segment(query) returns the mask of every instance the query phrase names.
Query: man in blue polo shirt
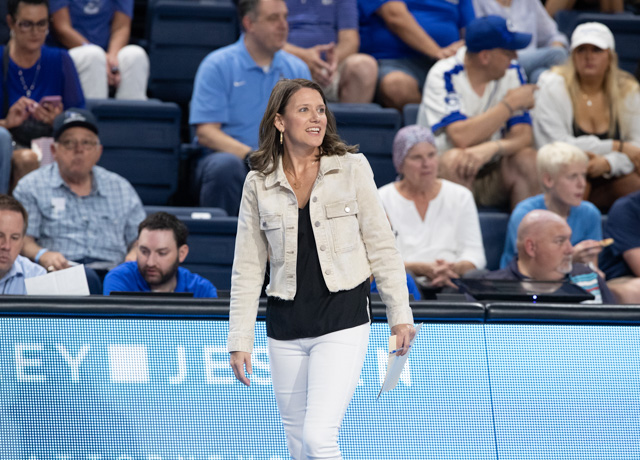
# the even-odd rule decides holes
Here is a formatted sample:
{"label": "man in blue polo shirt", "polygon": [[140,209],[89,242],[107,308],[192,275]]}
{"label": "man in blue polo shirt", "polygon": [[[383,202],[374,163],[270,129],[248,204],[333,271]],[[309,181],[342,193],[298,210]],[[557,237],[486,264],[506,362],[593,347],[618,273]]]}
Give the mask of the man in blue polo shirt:
{"label": "man in blue polo shirt", "polygon": [[149,216],[140,223],[138,235],[137,260],[124,263],[113,269],[106,276],[104,282],[104,294],[107,295],[112,291],[139,292],[190,292],[199,298],[217,298],[217,291],[210,281],[179,266],[185,259],[189,251],[187,243],[188,230],[185,225],[174,216],[165,212],[159,212]]}
{"label": "man in blue polo shirt", "polygon": [[222,207],[230,215],[238,215],[243,183],[248,170],[245,162],[247,155],[258,147],[258,130],[271,92],[277,81],[283,78],[312,78],[307,65],[300,59],[282,50],[288,37],[287,8],[285,0],[238,0],[238,8],[244,32],[236,43],[210,53],[200,65],[195,79],[190,111],[190,124],[195,127],[198,144],[206,148],[206,154],[198,161],[192,186],[201,206]]}

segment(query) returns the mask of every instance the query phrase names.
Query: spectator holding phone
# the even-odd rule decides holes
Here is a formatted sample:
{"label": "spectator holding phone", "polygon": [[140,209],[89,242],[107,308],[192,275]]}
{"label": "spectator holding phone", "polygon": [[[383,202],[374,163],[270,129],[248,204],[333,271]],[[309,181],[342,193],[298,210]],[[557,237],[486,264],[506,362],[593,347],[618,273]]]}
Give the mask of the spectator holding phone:
{"label": "spectator holding phone", "polygon": [[[0,47],[3,59],[3,89],[0,99],[2,114],[0,125],[11,133],[13,140],[11,190],[16,185],[19,179],[39,165],[39,160],[35,152],[30,149],[32,139],[51,136],[53,120],[64,108],[75,107],[84,108],[85,102],[79,79],[73,62],[65,50],[43,46],[49,27],[49,10],[47,0],[7,0],[7,20],[11,33],[11,39],[7,45]],[[6,168],[2,168],[2,174],[7,174]],[[0,152],[6,156],[10,152]],[[0,187],[4,183],[0,177]]]}

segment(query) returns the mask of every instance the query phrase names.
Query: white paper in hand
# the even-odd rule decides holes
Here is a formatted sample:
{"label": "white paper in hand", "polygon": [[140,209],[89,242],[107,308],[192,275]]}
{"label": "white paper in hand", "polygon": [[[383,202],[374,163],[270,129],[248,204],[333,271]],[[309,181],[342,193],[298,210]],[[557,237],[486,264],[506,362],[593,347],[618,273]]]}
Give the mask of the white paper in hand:
{"label": "white paper in hand", "polygon": [[395,388],[400,378],[402,371],[417,338],[422,325],[422,323],[415,327],[416,333],[410,344],[410,349],[405,355],[401,356],[397,355],[394,351],[396,350],[396,336],[391,336],[389,339],[389,355],[386,376],[381,389],[376,398],[377,400],[383,392],[387,392]]}
{"label": "white paper in hand", "polygon": [[44,275],[25,279],[27,295],[42,295],[51,296],[56,295],[79,296],[86,296],[90,295],[84,267],[84,265],[76,265],[76,266]]}

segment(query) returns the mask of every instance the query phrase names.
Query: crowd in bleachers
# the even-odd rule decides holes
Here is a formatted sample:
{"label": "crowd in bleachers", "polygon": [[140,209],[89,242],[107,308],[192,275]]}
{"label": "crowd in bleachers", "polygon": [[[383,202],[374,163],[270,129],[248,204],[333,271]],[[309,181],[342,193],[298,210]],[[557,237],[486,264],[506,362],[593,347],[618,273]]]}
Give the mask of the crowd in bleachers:
{"label": "crowd in bleachers", "polygon": [[[454,287],[452,279],[507,267],[517,252],[518,224],[530,210],[547,209],[564,218],[572,231],[573,259],[608,281],[619,302],[640,303],[640,262],[635,262],[634,220],[640,217],[631,211],[640,190],[640,86],[630,72],[640,68],[640,16],[624,11],[623,2],[600,2],[600,12],[565,11],[572,5],[536,0],[463,0],[459,2],[347,1],[239,0],[235,1],[175,0],[84,2],[73,0],[10,0],[0,5],[3,67],[2,115],[0,119],[0,193],[14,193],[29,212],[23,256],[51,271],[66,267],[68,262],[116,264],[136,258],[136,227],[150,206],[180,206],[171,209],[190,229],[190,248],[178,262],[209,280],[221,291],[229,290],[236,218],[252,152],[258,148],[259,126],[272,88],[280,78],[313,78],[325,91],[340,134],[347,143],[358,144],[369,161],[408,272],[417,279],[424,292]],[[65,142],[73,149],[93,154],[80,178],[70,160],[64,166]],[[95,177],[111,178],[114,172],[128,185],[97,185]],[[65,140],[65,122],[89,131]],[[611,207],[622,224],[601,227]],[[118,233],[119,250],[106,249],[110,231]],[[127,192],[107,205],[114,187]],[[603,231],[614,243],[602,250]],[[10,273],[0,265],[0,287]],[[134,24],[134,8],[147,16]],[[102,292],[99,278],[93,292]],[[55,233],[65,234],[61,245]]]}

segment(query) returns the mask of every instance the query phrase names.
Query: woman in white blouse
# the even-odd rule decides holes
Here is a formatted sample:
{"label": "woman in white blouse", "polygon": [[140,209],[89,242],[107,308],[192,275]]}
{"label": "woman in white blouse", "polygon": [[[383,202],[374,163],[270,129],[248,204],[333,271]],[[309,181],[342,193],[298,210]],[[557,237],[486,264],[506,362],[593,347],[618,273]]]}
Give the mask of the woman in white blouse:
{"label": "woman in white blouse", "polygon": [[380,188],[379,192],[396,237],[396,241],[407,270],[413,273],[422,283],[432,287],[453,286],[452,280],[474,269],[484,269],[486,262],[476,206],[471,192],[463,186],[438,178],[438,156],[433,135],[428,128],[412,124],[399,130],[394,140],[393,151],[393,161],[400,179]]}

